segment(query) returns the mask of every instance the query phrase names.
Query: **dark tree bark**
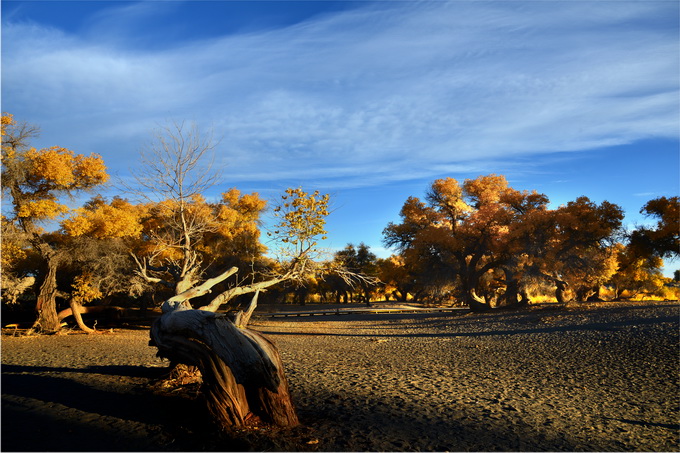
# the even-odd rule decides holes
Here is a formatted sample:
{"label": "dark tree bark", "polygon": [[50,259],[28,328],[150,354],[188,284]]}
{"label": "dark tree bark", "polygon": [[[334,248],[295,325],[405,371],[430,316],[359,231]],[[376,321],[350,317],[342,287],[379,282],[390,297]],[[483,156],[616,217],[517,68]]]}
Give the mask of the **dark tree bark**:
{"label": "dark tree bark", "polygon": [[568,286],[567,282],[561,280],[557,280],[555,281],[556,287],[556,298],[557,302],[561,304],[565,304],[567,301],[566,294],[568,287]]}
{"label": "dark tree bark", "polygon": [[520,283],[511,269],[507,268],[503,268],[506,280],[505,281],[506,288],[504,297],[506,307],[520,307],[528,304],[528,297],[525,291],[520,288]]}
{"label": "dark tree bark", "polygon": [[[275,345],[257,332],[237,326],[225,316],[208,311],[190,309],[187,302],[170,300],[163,305],[163,314],[153,325],[151,331],[152,344],[158,347],[158,355],[176,362],[198,367],[203,379],[203,392],[210,412],[223,427],[238,427],[255,417],[265,422],[284,427],[292,427],[299,423],[291,399],[283,365]],[[246,314],[241,320],[250,315]]]}

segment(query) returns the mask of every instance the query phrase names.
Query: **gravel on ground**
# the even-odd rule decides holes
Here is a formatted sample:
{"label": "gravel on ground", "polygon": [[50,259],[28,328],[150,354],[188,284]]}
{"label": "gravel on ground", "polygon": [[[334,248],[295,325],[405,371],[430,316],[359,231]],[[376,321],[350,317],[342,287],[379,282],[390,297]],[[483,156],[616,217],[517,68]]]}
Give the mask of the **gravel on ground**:
{"label": "gravel on ground", "polygon": [[221,436],[210,425],[196,389],[165,394],[151,385],[164,373],[168,364],[155,357],[155,348],[148,346],[148,331],[125,329],[97,335],[2,336],[2,451],[174,451],[225,450],[366,451],[680,451],[680,304],[673,302],[583,304],[575,307],[533,307],[516,311],[498,310],[487,313],[437,313],[361,314],[315,317],[272,318],[263,313],[254,317],[249,327],[262,332],[279,346],[302,427],[284,432],[264,429]]}

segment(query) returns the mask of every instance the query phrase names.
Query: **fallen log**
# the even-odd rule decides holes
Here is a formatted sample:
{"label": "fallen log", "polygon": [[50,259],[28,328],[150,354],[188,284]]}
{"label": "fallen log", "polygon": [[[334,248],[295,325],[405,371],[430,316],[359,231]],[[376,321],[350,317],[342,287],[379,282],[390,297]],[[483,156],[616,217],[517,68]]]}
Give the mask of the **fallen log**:
{"label": "fallen log", "polygon": [[[81,314],[106,313],[108,318],[119,318],[125,315],[127,309],[123,307],[109,305],[91,306],[84,306],[77,303],[77,312]],[[58,321],[61,322],[65,319],[71,316],[74,316],[73,306],[60,311],[57,315]]]}

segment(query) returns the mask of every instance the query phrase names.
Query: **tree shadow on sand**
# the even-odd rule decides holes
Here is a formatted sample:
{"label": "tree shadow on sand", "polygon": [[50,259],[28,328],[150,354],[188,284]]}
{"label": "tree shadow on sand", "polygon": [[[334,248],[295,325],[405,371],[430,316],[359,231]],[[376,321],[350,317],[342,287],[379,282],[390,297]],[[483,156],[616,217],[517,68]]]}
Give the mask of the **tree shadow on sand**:
{"label": "tree shadow on sand", "polygon": [[204,409],[197,400],[154,394],[149,386],[153,378],[160,377],[161,368],[137,366],[94,366],[83,369],[79,368],[2,365],[2,451],[122,451],[183,450],[188,448],[181,436],[205,420]]}
{"label": "tree shadow on sand", "polygon": [[166,372],[164,368],[127,365],[93,366],[84,368],[2,365],[2,428],[1,451],[267,451],[298,451],[307,446],[306,441],[310,439],[307,428],[303,426],[284,432],[263,429],[252,432],[225,432],[215,425],[200,395],[174,389],[162,391],[152,389],[152,384]]}

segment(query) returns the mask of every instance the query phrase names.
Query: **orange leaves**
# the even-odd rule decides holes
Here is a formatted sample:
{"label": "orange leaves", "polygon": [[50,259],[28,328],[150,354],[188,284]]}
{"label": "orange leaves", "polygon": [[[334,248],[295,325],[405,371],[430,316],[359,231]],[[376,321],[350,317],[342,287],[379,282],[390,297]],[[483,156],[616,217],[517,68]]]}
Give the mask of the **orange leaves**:
{"label": "orange leaves", "polygon": [[216,229],[216,233],[224,240],[246,242],[251,242],[247,249],[251,250],[258,249],[259,245],[254,244],[259,237],[259,220],[262,213],[266,207],[267,202],[261,198],[258,193],[243,194],[235,188],[233,188],[222,194],[222,203],[214,205],[214,214],[217,220]]}
{"label": "orange leaves", "polygon": [[259,197],[259,194],[255,193],[242,195],[238,189],[234,188],[222,194],[222,199],[223,203],[220,204],[217,214],[218,220],[228,225],[235,225],[244,221],[251,222],[258,220],[262,212],[266,207],[267,202]]}
{"label": "orange leaves", "polygon": [[406,222],[417,225],[426,225],[431,223],[432,210],[428,207],[416,197],[409,197],[402,208],[400,214],[405,221]]}
{"label": "orange leaves", "polygon": [[680,253],[680,229],[677,227],[680,222],[680,197],[661,197],[651,200],[644,205],[640,212],[657,220],[657,224],[654,228],[642,226],[637,228],[633,233],[631,239],[635,246],[641,254],[650,255],[656,255],[660,257],[677,257]]}
{"label": "orange leaves", "polygon": [[3,113],[3,114],[0,121],[1,127],[1,135],[4,136],[7,134],[7,128],[15,123],[14,118],[13,120],[13,115],[7,113]]}
{"label": "orange leaves", "polygon": [[68,234],[75,237],[85,235],[100,239],[106,238],[139,237],[142,231],[142,226],[140,218],[141,209],[120,198],[115,198],[109,205],[101,197],[97,197],[83,208],[76,210],[72,216],[62,222],[62,228]]}
{"label": "orange leaves", "polygon": [[10,114],[4,114],[2,118],[2,146],[3,168],[2,188],[11,195],[15,216],[24,219],[24,228],[33,229],[33,222],[57,217],[66,213],[68,209],[65,205],[58,203],[58,197],[65,194],[71,195],[77,191],[91,188],[109,180],[102,157],[95,154],[89,156],[81,155],[62,147],[55,146],[38,150],[29,146],[28,139],[37,135],[37,128],[24,124],[18,124]]}
{"label": "orange leaves", "polygon": [[56,147],[39,150],[32,148],[25,153],[25,157],[30,165],[29,182],[35,185],[43,184],[45,185],[49,184],[54,186],[59,189],[68,187],[74,184],[76,180],[74,172],[74,153],[68,149]]}
{"label": "orange leaves", "polygon": [[473,180],[467,179],[464,184],[464,189],[467,195],[474,204],[478,207],[484,205],[498,202],[508,188],[508,184],[506,178],[502,175],[491,174],[487,176],[481,176]]}
{"label": "orange leaves", "polygon": [[[245,194],[234,188],[222,194],[218,202],[207,202],[203,196],[195,195],[189,200],[183,201],[168,199],[161,202],[144,205],[139,214],[143,228],[144,243],[138,244],[136,253],[140,256],[152,257],[153,265],[159,266],[163,263],[179,262],[183,259],[188,246],[201,257],[202,262],[211,262],[222,259],[237,259],[250,260],[264,252],[264,247],[259,241],[259,223],[262,212],[266,206],[266,201],[260,198],[257,193]],[[186,232],[189,238],[183,234],[178,234],[182,231]]]}
{"label": "orange leaves", "polygon": [[11,270],[15,264],[26,258],[28,254],[25,245],[24,238],[21,237],[20,231],[15,224],[9,221],[5,216],[1,216],[0,222],[1,220],[2,243],[0,261],[0,270],[2,270],[3,274]]}
{"label": "orange leaves", "polygon": [[76,155],[74,159],[74,174],[79,186],[85,188],[101,184],[107,181],[109,177],[106,170],[102,157],[97,154],[91,154],[90,156]]}
{"label": "orange leaves", "polygon": [[64,214],[70,209],[65,205],[59,204],[52,197],[35,200],[27,201],[18,206],[16,212],[17,217],[21,218],[44,219],[51,219]]}
{"label": "orange leaves", "polygon": [[68,149],[57,146],[39,150],[32,148],[25,153],[25,158],[29,166],[29,172],[28,183],[34,186],[41,186],[45,189],[52,190],[74,190],[88,188],[105,182],[109,179],[101,156],[94,154],[89,156],[77,155]]}

